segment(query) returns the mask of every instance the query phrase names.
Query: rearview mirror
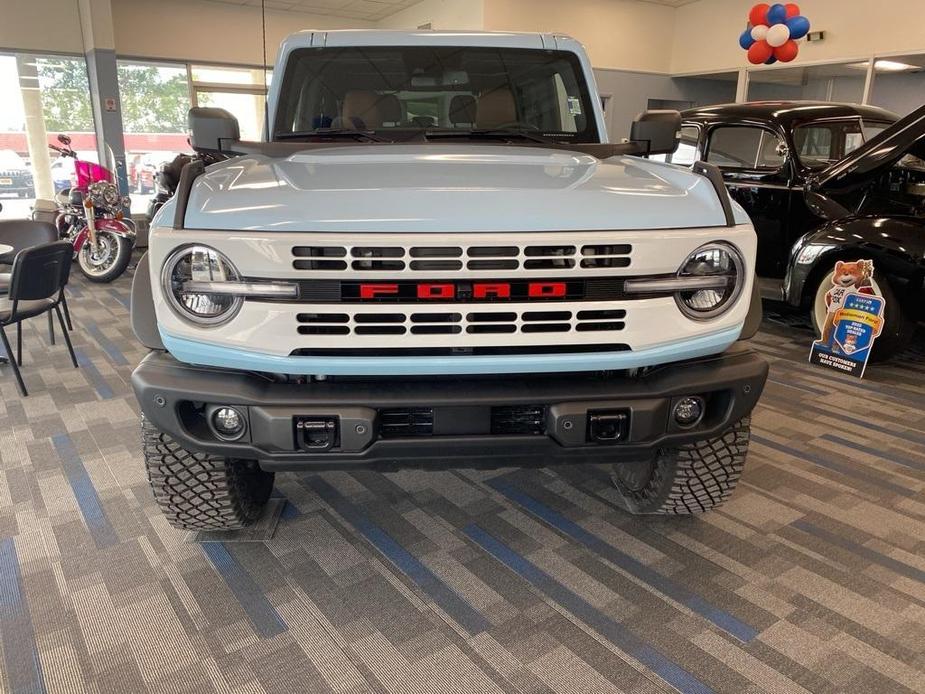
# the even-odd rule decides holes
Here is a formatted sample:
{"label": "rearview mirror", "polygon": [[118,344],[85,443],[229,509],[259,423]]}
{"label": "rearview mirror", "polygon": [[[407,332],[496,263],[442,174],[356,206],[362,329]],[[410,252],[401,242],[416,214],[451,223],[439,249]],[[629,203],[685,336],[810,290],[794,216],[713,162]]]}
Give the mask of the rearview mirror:
{"label": "rearview mirror", "polygon": [[59,134],[57,137],[58,142],[66,146],[71,144],[71,138],[67,135],[63,134]]}
{"label": "rearview mirror", "polygon": [[195,107],[188,110],[188,124],[190,135],[190,144],[195,151],[218,152],[227,150],[232,143],[240,140],[240,133],[238,121],[234,116],[224,109],[208,107]]}
{"label": "rearview mirror", "polygon": [[630,140],[642,146],[644,155],[659,154],[671,154],[676,150],[680,142],[681,130],[681,113],[674,110],[650,110],[638,115],[632,124],[630,136]]}

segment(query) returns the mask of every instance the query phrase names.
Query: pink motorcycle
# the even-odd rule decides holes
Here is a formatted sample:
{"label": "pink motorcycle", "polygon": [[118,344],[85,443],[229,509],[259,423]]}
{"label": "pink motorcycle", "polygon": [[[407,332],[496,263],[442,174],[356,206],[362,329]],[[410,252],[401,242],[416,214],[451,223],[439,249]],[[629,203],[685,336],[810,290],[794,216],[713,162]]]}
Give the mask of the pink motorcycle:
{"label": "pink motorcycle", "polygon": [[123,211],[130,203],[129,197],[122,195],[114,179],[112,170],[95,163],[78,159],[70,145],[71,141],[65,134],[57,137],[62,146],[48,145],[51,149],[75,160],[76,185],[56,193],[55,199],[59,212],[56,223],[61,238],[72,242],[78,267],[89,280],[95,282],[112,282],[124,272],[130,261],[136,235],[134,223],[125,217]]}

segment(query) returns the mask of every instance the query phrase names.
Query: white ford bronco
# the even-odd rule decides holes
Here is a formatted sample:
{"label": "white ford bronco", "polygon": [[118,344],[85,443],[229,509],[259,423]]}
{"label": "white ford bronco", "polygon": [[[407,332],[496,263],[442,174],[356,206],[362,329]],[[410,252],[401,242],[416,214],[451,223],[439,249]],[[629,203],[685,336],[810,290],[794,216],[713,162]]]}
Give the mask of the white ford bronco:
{"label": "white ford bronco", "polygon": [[241,142],[237,121],[219,108],[191,110],[191,143],[203,156],[185,167],[176,196],[153,218],[149,250],[135,273],[132,312],[134,332],[151,351],[132,376],[143,415],[144,458],[156,499],[173,525],[189,529],[242,527],[258,519],[272,489],[274,472],[408,466],[429,468],[607,463],[627,511],[684,514],[709,510],[730,495],[742,471],[749,441],[749,416],[764,386],[768,365],[744,344],[761,322],[754,280],[756,236],[748,217],[727,195],[717,170],[701,163],[691,171],[643,158],[676,148],[680,115],[665,111],[642,114],[622,144],[610,144],[591,66],[581,44],[561,35],[455,32],[304,31],[289,37],[281,47],[270,91],[263,142]]}

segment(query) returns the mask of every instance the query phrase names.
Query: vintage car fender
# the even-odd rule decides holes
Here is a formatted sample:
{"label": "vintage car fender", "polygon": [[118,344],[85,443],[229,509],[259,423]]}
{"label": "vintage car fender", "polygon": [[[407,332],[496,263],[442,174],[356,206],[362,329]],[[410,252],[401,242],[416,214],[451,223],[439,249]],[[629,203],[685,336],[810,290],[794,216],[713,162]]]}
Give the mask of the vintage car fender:
{"label": "vintage car fender", "polygon": [[903,285],[912,289],[921,287],[925,273],[925,225],[922,221],[911,218],[864,216],[828,222],[802,237],[794,246],[791,252],[784,288],[785,301],[794,306],[800,306],[807,298],[818,278],[833,267],[837,260],[867,258],[874,260],[876,270],[888,278],[895,288]]}

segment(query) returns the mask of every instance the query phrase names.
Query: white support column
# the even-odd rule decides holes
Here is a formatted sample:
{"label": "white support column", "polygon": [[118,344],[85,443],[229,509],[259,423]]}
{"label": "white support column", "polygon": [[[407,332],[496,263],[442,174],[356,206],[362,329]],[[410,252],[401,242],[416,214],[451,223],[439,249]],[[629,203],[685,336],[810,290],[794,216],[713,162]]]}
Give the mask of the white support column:
{"label": "white support column", "polygon": [[48,146],[47,136],[38,78],[38,72],[35,55],[17,54],[16,61],[25,120],[27,143],[35,190],[35,198],[40,199],[52,199],[54,195],[54,188],[50,169],[51,163]]}
{"label": "white support column", "polygon": [[865,105],[870,104],[870,100],[876,73],[876,60],[875,56],[871,56],[866,74],[864,89],[861,103]]}
{"label": "white support column", "polygon": [[735,100],[737,104],[747,101],[749,74],[747,68],[740,68],[738,72],[737,88]]}

